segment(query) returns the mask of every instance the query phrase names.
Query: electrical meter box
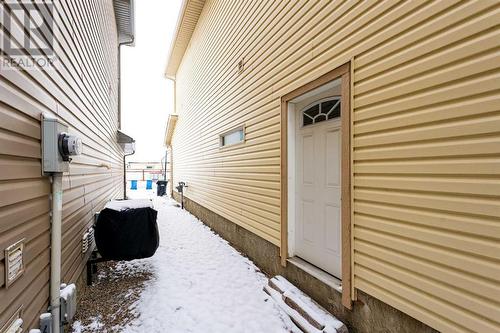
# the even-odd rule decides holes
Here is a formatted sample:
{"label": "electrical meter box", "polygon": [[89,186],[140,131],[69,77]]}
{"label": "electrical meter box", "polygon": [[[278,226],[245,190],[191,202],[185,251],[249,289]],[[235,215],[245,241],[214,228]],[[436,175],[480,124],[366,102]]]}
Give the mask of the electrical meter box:
{"label": "electrical meter box", "polygon": [[43,116],[42,121],[42,170],[43,174],[58,173],[67,172],[69,167],[69,163],[63,159],[59,149],[59,139],[60,135],[68,132],[68,126],[57,119]]}

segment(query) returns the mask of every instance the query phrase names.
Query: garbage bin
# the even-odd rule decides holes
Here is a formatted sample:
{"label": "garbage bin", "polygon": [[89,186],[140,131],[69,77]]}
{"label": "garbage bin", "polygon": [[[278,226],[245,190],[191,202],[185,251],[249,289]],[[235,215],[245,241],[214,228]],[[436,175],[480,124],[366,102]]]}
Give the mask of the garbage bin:
{"label": "garbage bin", "polygon": [[131,180],[131,185],[130,189],[133,190],[137,190],[137,180]]}
{"label": "garbage bin", "polygon": [[152,180],[146,180],[146,188],[147,190],[151,190],[152,188]]}
{"label": "garbage bin", "polygon": [[162,196],[166,194],[166,190],[168,181],[159,180],[156,184],[157,184],[157,196]]}

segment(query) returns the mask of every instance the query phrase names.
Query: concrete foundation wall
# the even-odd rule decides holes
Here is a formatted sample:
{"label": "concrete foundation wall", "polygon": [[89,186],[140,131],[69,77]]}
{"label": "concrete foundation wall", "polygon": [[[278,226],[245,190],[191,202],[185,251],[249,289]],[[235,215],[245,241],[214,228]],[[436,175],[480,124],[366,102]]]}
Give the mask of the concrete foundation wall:
{"label": "concrete foundation wall", "polygon": [[[356,333],[390,332],[399,333],[428,333],[436,331],[415,319],[363,292],[358,291],[358,301],[354,302],[352,311],[347,309],[341,305],[341,295],[338,291],[299,268],[291,264],[286,267],[281,267],[278,247],[271,243],[202,206],[184,196],[184,207],[223,238],[230,242],[232,246],[248,257],[264,272],[270,276],[282,275],[348,326],[349,332]],[[174,199],[180,202],[180,194],[173,192]]]}

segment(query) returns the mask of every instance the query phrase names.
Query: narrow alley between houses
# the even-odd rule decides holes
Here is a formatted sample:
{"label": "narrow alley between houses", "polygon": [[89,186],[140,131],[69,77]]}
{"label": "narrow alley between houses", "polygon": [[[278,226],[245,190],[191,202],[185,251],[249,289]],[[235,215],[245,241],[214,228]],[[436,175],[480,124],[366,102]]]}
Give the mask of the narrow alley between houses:
{"label": "narrow alley between houses", "polygon": [[160,246],[152,258],[112,264],[106,263],[99,264],[99,274],[94,286],[87,290],[73,326],[73,333],[98,332],[250,332],[291,332],[293,325],[289,318],[263,290],[268,278],[248,259],[242,255],[192,215],[179,207],[178,203],[168,197],[155,197],[153,191],[131,191],[131,197],[138,198],[149,196],[154,202],[154,206],[158,213],[158,223],[160,234]]}
{"label": "narrow alley between houses", "polygon": [[383,1],[277,0],[0,0],[0,333],[500,333],[500,0]]}

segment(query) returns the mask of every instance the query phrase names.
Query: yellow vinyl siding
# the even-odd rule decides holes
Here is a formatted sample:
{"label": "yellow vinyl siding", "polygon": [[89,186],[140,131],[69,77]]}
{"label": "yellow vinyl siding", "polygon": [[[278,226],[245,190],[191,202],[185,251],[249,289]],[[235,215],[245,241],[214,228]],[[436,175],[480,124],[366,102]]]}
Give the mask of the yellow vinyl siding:
{"label": "yellow vinyl siding", "polygon": [[[353,65],[353,135],[352,139],[354,286],[443,332],[500,332],[500,47],[500,5],[494,1],[255,1],[212,1],[206,3],[176,75],[176,110],[179,116],[172,140],[175,183],[187,181],[186,196],[275,244],[280,246],[280,97],[349,61]],[[219,149],[219,134],[245,123],[246,141],[243,145]],[[239,74],[237,63],[243,59],[246,68]]]}
{"label": "yellow vinyl siding", "polygon": [[491,332],[500,330],[500,197],[500,111],[499,31],[500,14],[498,5],[490,9],[473,8],[495,4],[491,2],[467,2],[409,32],[372,48],[354,59],[354,238],[354,285],[409,313],[439,330],[451,332]]}
{"label": "yellow vinyl siding", "polygon": [[[80,2],[55,1],[55,14],[61,19],[55,21],[58,59],[55,64],[55,70],[49,71],[42,68],[28,71],[2,70],[0,78],[0,299],[0,328],[19,306],[23,304],[24,329],[38,327],[38,315],[47,309],[49,295],[50,233],[50,179],[41,176],[40,117],[42,113],[47,112],[69,124],[70,132],[81,137],[84,145],[82,155],[74,158],[69,171],[63,178],[63,204],[62,277],[64,283],[75,282],[84,270],[86,257],[81,253],[81,239],[84,232],[93,222],[95,212],[101,209],[107,200],[123,196],[123,153],[116,141],[116,131],[118,127],[118,100],[117,34],[112,0]],[[21,238],[26,238],[25,264],[27,269],[24,275],[7,289],[5,288],[4,255],[3,249]],[[13,18],[14,25],[10,33],[15,44],[22,45],[22,21]],[[3,32],[0,38],[9,38]],[[44,15],[50,15],[44,10]]]}

